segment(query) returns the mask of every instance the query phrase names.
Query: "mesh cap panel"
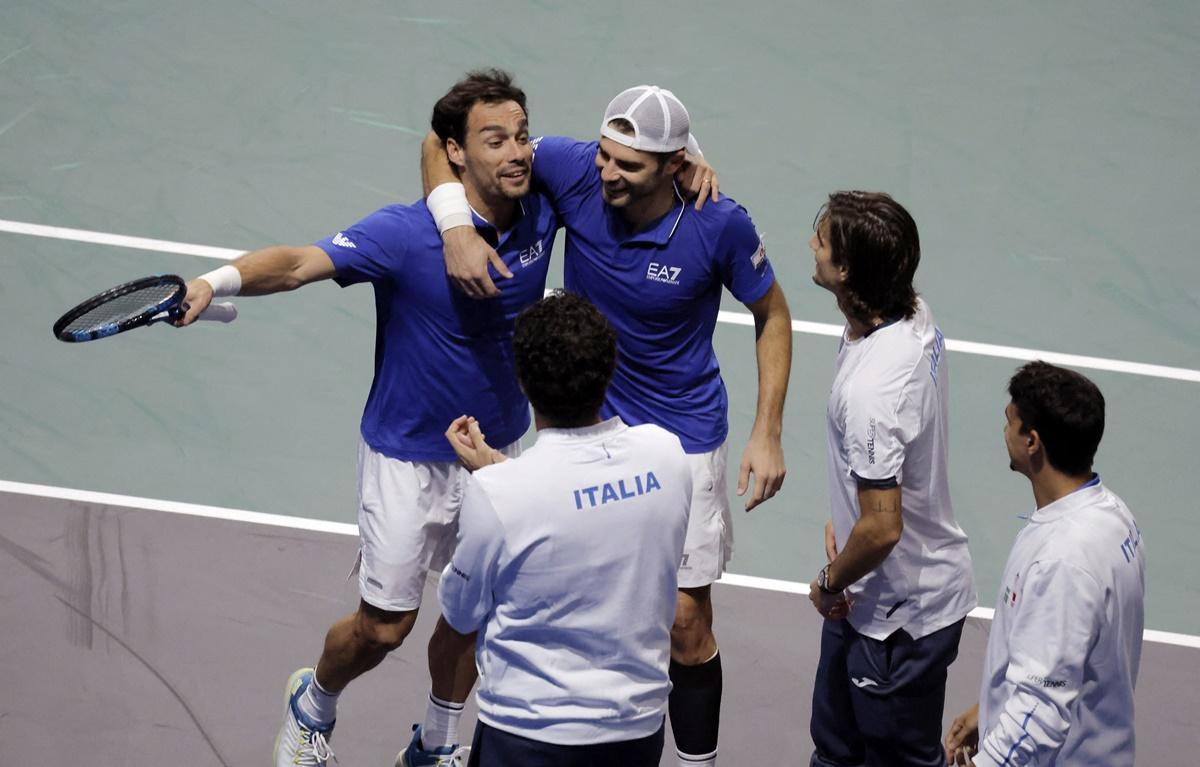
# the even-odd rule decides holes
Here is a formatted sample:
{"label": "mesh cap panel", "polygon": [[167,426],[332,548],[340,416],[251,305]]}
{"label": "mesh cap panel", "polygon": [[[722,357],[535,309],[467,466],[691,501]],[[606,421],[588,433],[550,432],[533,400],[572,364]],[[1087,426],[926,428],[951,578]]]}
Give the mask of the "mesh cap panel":
{"label": "mesh cap panel", "polygon": [[[690,128],[690,118],[684,106],[672,92],[652,85],[641,85],[626,90],[616,96],[608,105],[601,128],[601,135],[619,143],[637,150],[655,152],[672,152],[687,146]],[[615,119],[624,119],[634,127],[634,135],[627,135],[608,125]]]}

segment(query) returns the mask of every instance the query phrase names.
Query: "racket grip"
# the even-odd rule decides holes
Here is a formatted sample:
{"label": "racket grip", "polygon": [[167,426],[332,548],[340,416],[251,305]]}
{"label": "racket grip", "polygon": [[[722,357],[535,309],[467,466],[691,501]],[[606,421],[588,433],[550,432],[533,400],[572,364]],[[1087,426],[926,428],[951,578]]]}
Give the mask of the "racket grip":
{"label": "racket grip", "polygon": [[197,317],[197,320],[204,321],[216,321],[225,323],[229,323],[236,319],[238,312],[234,304],[230,302],[212,303],[208,308]]}

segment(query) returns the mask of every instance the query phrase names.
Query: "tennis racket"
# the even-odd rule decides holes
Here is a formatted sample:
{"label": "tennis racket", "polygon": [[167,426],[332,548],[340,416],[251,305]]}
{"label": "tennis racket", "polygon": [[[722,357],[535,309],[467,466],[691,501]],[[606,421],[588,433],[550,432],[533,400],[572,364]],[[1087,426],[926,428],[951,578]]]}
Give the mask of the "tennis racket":
{"label": "tennis racket", "polygon": [[[182,317],[187,308],[183,301],[186,295],[186,283],[177,275],[155,275],[119,285],[90,298],[67,312],[54,323],[53,334],[63,342],[83,342],[111,336],[125,331],[163,321],[173,321]],[[230,322],[236,318],[238,312],[232,303],[211,304],[197,319]]]}

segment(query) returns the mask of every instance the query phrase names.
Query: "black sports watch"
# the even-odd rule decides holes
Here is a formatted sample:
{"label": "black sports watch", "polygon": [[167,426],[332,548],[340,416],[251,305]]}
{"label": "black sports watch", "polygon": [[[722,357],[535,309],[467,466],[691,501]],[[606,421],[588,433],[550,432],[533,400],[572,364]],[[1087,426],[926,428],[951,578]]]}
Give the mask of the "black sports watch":
{"label": "black sports watch", "polygon": [[828,587],[829,572],[831,564],[826,564],[820,571],[817,577],[817,584],[820,591],[827,595],[834,595],[842,593],[843,588],[835,589]]}

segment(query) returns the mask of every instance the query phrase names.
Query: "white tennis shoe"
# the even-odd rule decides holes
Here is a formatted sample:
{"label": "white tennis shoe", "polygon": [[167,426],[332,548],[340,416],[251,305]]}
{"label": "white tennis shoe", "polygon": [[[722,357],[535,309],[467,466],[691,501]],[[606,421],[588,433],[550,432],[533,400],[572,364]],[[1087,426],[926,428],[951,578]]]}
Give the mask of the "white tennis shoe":
{"label": "white tennis shoe", "polygon": [[460,746],[456,745],[438,748],[428,751],[422,748],[421,737],[421,725],[414,725],[412,738],[408,746],[397,756],[394,767],[465,767],[471,748],[467,746]]}
{"label": "white tennis shoe", "polygon": [[293,673],[287,682],[284,701],[284,722],[275,742],[274,751],[274,767],[326,767],[329,761],[336,759],[328,743],[334,724],[320,725],[304,714],[298,706],[298,702],[313,680],[314,668],[302,668]]}

